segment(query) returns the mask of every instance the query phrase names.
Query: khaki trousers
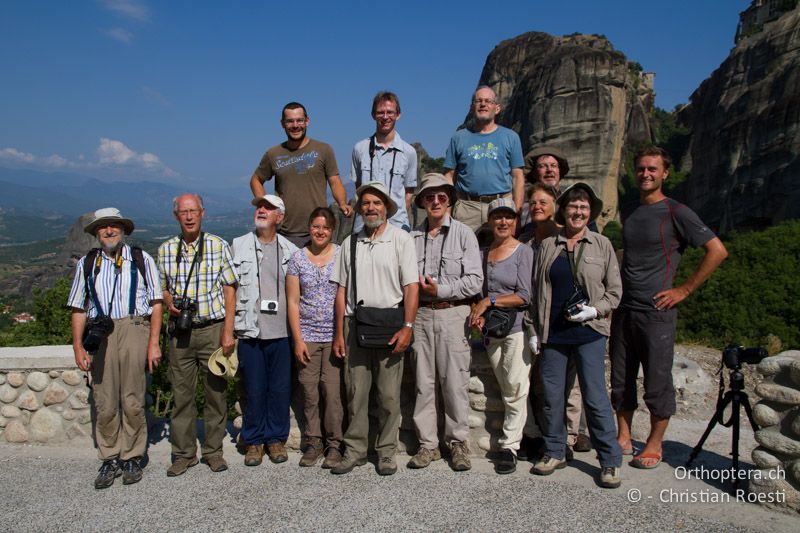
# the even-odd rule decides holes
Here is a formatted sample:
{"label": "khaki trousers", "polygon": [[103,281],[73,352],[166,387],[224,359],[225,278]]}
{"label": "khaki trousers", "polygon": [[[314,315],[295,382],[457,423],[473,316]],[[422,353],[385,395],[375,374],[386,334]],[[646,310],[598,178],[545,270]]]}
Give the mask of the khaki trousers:
{"label": "khaki trousers", "polygon": [[324,406],[323,411],[326,446],[338,448],[342,440],[343,406],[341,390],[341,377],[343,365],[342,361],[332,354],[332,347],[330,343],[305,342],[311,357],[305,367],[299,366],[298,379],[300,384],[306,422],[306,437],[322,438],[322,431],[320,419],[320,390]]}
{"label": "khaki trousers", "polygon": [[[458,200],[452,210],[452,217],[470,227],[473,231],[477,231],[482,225],[488,221],[488,213],[489,201],[484,202],[466,199],[463,195],[459,195]],[[502,196],[504,198],[513,198],[510,192]]]}
{"label": "khaki trousers", "polygon": [[527,415],[527,399],[530,383],[529,379],[531,366],[530,351],[525,342],[523,331],[510,334],[503,339],[489,338],[487,349],[487,354],[500,388],[505,409],[503,429],[503,436],[498,440],[501,448],[515,451],[519,449],[521,438]]}
{"label": "khaki trousers", "polygon": [[226,431],[227,409],[227,383],[225,379],[215,375],[208,371],[207,363],[210,356],[220,345],[220,339],[223,323],[219,322],[203,328],[194,329],[185,333],[178,333],[170,338],[169,377],[172,387],[174,404],[171,418],[170,437],[174,457],[192,458],[196,456],[197,446],[196,418],[197,414],[195,399],[198,371],[202,376],[205,399],[203,417],[205,438],[202,448],[202,456],[206,458],[222,454],[222,442]]}
{"label": "khaki trousers", "polygon": [[147,351],[150,329],[150,321],[141,317],[128,317],[114,320],[114,330],[102,344],[92,360],[92,393],[97,415],[94,433],[100,459],[104,460],[117,457],[126,460],[143,455],[146,449],[147,433],[144,408],[145,398]]}
{"label": "khaki trousers", "polygon": [[347,393],[348,410],[350,421],[344,436],[346,453],[355,458],[366,457],[368,449],[369,419],[368,415],[370,392],[374,384],[378,406],[378,434],[375,448],[379,457],[392,457],[396,452],[401,415],[400,408],[400,395],[403,371],[404,353],[392,354],[390,348],[382,349],[365,349],[358,346],[354,329],[354,320],[350,317],[345,317],[344,333],[348,349],[345,361],[345,378]]}
{"label": "khaki trousers", "polygon": [[468,393],[471,355],[469,342],[466,336],[470,306],[461,306],[437,310],[420,307],[416,315],[414,349],[416,356],[416,398],[413,418],[421,447],[433,450],[439,446],[436,389],[439,384],[444,408],[444,441],[449,446],[453,441],[466,442],[469,436],[469,397]]}

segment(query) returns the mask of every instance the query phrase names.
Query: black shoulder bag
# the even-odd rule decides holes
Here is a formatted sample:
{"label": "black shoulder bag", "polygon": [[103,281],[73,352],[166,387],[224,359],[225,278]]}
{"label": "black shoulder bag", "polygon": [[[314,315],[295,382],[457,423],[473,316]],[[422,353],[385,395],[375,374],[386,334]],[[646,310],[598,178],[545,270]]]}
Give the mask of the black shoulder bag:
{"label": "black shoulder bag", "polygon": [[[515,323],[517,314],[517,309],[511,308],[505,308],[491,307],[482,315],[485,321],[483,329],[483,335],[495,338],[504,338],[509,334]],[[483,271],[484,275],[483,288],[483,293],[488,296],[488,259],[489,249],[487,248],[483,258]]]}
{"label": "black shoulder bag", "polygon": [[404,326],[404,308],[401,304],[398,308],[379,308],[362,306],[363,300],[359,301],[357,297],[356,270],[356,253],[357,233],[351,233],[350,251],[351,273],[351,281],[353,288],[353,301],[356,302],[354,311],[355,327],[357,342],[360,347],[373,349],[380,348],[391,348],[390,341],[396,332]]}

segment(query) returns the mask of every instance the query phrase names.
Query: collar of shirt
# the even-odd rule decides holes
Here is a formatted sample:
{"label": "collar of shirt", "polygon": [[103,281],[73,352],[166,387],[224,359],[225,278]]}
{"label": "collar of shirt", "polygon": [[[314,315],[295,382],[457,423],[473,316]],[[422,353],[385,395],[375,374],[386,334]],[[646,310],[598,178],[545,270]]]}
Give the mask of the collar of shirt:
{"label": "collar of shirt", "polygon": [[[580,238],[578,242],[586,242],[590,244],[595,244],[597,241],[597,235],[593,232],[587,228],[585,232],[583,237]],[[556,244],[565,244],[568,240],[562,228],[556,236]]]}
{"label": "collar of shirt", "polygon": [[376,150],[386,150],[387,152],[391,150],[396,150],[400,152],[404,151],[403,149],[406,144],[402,139],[396,130],[394,137],[391,143],[385,148],[380,144],[376,142]]}

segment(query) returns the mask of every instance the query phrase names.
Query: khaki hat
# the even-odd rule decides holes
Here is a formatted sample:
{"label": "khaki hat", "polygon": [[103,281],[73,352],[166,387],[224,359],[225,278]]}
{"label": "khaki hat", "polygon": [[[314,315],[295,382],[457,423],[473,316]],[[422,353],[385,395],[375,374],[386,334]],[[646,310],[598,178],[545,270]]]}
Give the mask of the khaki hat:
{"label": "khaki hat", "polygon": [[497,198],[490,203],[488,208],[487,217],[491,217],[494,212],[501,210],[506,210],[512,212],[516,216],[518,215],[516,205],[512,199],[508,198]]}
{"label": "khaki hat", "polygon": [[116,223],[122,225],[126,235],[130,235],[134,230],[134,224],[132,220],[123,217],[118,209],[113,207],[99,209],[94,212],[92,220],[84,227],[84,231],[91,235],[95,235],[95,230],[102,225],[110,223]]}
{"label": "khaki hat", "polygon": [[262,195],[264,196],[254,198],[251,200],[251,204],[257,207],[261,201],[265,201],[269,204],[277,208],[281,213],[285,213],[285,205],[282,199],[276,195],[268,194]]}
{"label": "khaki hat", "polygon": [[227,357],[224,356],[222,347],[219,348],[212,353],[208,360],[208,368],[211,372],[213,374],[220,377],[225,377],[230,380],[234,378],[239,366],[237,351],[237,347],[235,345],[233,352]]}
{"label": "khaki hat", "polygon": [[355,191],[358,199],[357,202],[360,203],[360,200],[363,193],[369,190],[376,192],[382,197],[387,207],[387,215],[386,213],[387,220],[393,216],[397,212],[398,208],[397,204],[391,197],[385,185],[379,181],[371,181],[364,184]]}
{"label": "khaki hat", "polygon": [[589,222],[595,220],[601,213],[603,206],[602,200],[598,198],[591,186],[581,181],[570,186],[562,192],[556,201],[558,209],[554,217],[556,223],[563,226],[565,223],[563,213],[567,200],[567,194],[574,189],[582,189],[586,191],[590,199],[590,213]]}
{"label": "khaki hat", "polygon": [[545,155],[549,155],[555,158],[558,164],[559,168],[560,179],[564,179],[569,171],[569,165],[567,160],[562,151],[556,148],[547,146],[541,146],[531,150],[526,154],[524,159],[526,170],[526,174],[532,171],[535,167],[536,159],[541,156]]}
{"label": "khaki hat", "polygon": [[421,187],[417,193],[414,202],[417,207],[424,209],[423,200],[426,190],[429,191],[433,189],[444,189],[449,198],[450,207],[454,205],[456,201],[456,189],[444,175],[439,173],[426,173],[421,180]]}

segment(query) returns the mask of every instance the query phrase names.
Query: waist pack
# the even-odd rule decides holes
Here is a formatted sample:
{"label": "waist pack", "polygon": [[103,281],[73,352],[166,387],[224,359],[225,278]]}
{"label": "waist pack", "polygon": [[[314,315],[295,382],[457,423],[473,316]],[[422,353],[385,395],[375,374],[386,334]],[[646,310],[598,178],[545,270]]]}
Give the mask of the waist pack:
{"label": "waist pack", "polygon": [[517,310],[506,308],[491,308],[484,313],[483,317],[485,321],[483,331],[484,335],[495,338],[503,338],[508,335],[516,322]]}
{"label": "waist pack", "polygon": [[382,308],[366,307],[358,304],[355,310],[355,328],[358,345],[363,348],[390,348],[389,342],[395,333],[404,326],[404,307],[386,309]]}

